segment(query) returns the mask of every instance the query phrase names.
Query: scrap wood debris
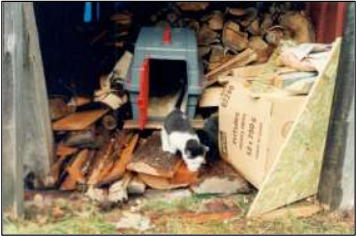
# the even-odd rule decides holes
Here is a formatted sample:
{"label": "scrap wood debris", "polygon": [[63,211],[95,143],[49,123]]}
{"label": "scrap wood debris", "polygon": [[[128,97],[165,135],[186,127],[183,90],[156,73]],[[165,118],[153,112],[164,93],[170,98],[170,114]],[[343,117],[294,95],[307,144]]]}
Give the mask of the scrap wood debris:
{"label": "scrap wood debris", "polygon": [[[132,38],[132,28],[136,19],[134,14],[126,11],[117,13],[110,18],[115,23],[117,31],[122,33],[116,35],[114,44],[124,52],[109,74],[103,75],[98,80],[99,88],[94,92],[92,97],[75,95],[67,101],[60,97],[54,97],[49,103],[53,128],[57,143],[56,157],[52,166],[53,184],[60,190],[82,190],[92,199],[101,203],[110,202],[119,203],[125,201],[131,194],[144,194],[149,189],[169,190],[186,186],[196,193],[242,193],[249,192],[250,186],[238,173],[225,162],[221,160],[197,173],[190,172],[178,155],[174,155],[161,151],[159,132],[153,132],[151,136],[145,138],[133,130],[122,130],[119,125],[122,121],[117,112],[121,107],[130,101],[123,87],[123,83],[128,77],[133,54],[126,46]],[[330,49],[329,45],[314,44],[315,34],[312,24],[305,12],[295,9],[288,3],[271,4],[269,8],[262,10],[256,7],[227,7],[223,10],[214,8],[209,2],[177,2],[168,6],[150,17],[151,24],[158,26],[187,27],[196,32],[199,56],[203,64],[204,78],[207,82],[201,96],[199,105],[201,109],[218,108],[224,99],[223,91],[229,82],[238,80],[255,92],[272,92],[281,91],[295,95],[306,95],[315,79],[320,72]],[[93,104],[98,105],[93,109],[82,109]]]}

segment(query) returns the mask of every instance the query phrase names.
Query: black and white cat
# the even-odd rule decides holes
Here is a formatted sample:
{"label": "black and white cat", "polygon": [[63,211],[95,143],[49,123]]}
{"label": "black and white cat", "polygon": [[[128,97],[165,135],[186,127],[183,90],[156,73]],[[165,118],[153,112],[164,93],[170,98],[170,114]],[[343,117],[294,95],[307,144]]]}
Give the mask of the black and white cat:
{"label": "black and white cat", "polygon": [[180,152],[185,163],[188,169],[193,172],[198,171],[201,166],[205,163],[205,154],[209,151],[209,147],[201,144],[198,136],[195,131],[192,127],[185,113],[184,113],[179,109],[183,99],[185,91],[183,89],[174,110],[168,114],[164,121],[164,125],[161,131],[161,137],[162,149],[173,154]]}

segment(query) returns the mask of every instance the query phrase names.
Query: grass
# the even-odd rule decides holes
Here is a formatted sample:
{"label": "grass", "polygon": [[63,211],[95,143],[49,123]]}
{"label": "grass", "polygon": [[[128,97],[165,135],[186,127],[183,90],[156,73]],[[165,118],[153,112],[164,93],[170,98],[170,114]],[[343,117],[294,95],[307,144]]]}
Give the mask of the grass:
{"label": "grass", "polygon": [[[204,202],[220,199],[210,195],[211,196],[195,196],[168,202],[162,200],[145,202],[140,211],[142,214],[151,218],[155,227],[144,233],[149,234],[354,234],[354,226],[352,222],[339,217],[337,219],[333,213],[321,213],[305,218],[287,217],[271,220],[246,219],[244,216],[247,211],[253,197],[243,195],[239,195],[222,199],[232,201],[237,208],[236,218],[223,221],[211,221],[198,224],[183,218],[179,218],[179,213],[190,212],[199,212]],[[73,203],[62,202],[53,203],[49,206],[38,208],[27,208],[27,214],[24,219],[18,220],[4,219],[4,233],[9,234],[123,234],[137,234],[138,232],[134,230],[117,231],[115,228],[115,223],[120,217],[121,209],[117,208],[109,212],[102,212],[98,210],[94,204],[85,202]],[[59,206],[64,214],[59,217],[54,218],[52,212],[47,210],[52,210],[54,206]]]}

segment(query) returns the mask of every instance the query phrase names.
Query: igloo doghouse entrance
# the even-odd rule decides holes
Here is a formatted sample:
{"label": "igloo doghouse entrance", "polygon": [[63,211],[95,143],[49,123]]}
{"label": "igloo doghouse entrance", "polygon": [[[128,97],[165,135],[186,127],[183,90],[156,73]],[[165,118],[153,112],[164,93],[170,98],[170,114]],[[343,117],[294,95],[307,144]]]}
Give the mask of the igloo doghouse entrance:
{"label": "igloo doghouse entrance", "polygon": [[148,121],[155,121],[162,122],[165,116],[173,109],[181,91],[186,84],[186,91],[185,100],[181,109],[186,111],[190,119],[195,116],[197,101],[202,89],[201,80],[201,73],[198,61],[197,44],[195,36],[191,30],[182,28],[169,28],[143,27],[140,32],[135,47],[134,58],[131,67],[129,79],[125,85],[130,94],[130,98],[132,109],[133,122],[137,123],[139,128],[143,129]]}

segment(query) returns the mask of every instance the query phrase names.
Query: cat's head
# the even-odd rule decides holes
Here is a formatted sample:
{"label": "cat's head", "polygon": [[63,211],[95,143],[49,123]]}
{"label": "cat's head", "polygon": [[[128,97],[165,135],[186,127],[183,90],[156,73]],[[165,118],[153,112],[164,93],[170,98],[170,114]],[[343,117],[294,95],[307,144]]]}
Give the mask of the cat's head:
{"label": "cat's head", "polygon": [[205,158],[206,153],[209,151],[209,147],[206,146],[193,139],[191,139],[187,141],[183,155],[183,160],[184,160],[186,164],[188,169],[193,172],[198,171],[202,164],[206,163]]}

